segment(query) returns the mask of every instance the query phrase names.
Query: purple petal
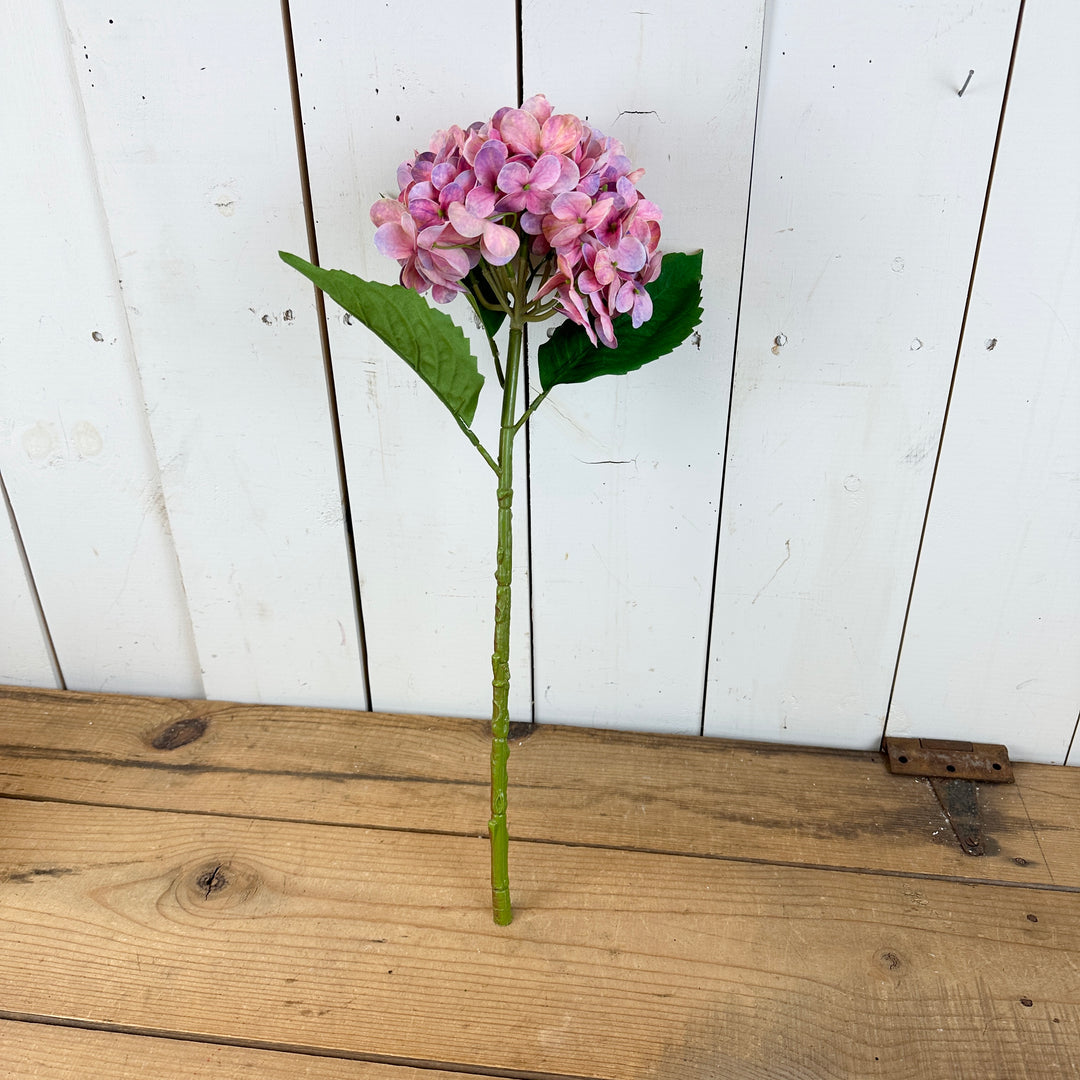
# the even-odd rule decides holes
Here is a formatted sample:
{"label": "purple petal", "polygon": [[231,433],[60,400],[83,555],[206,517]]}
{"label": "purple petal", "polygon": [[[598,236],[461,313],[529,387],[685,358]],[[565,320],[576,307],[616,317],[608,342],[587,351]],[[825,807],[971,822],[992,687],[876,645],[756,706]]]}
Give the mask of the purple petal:
{"label": "purple petal", "polygon": [[524,212],[520,219],[520,225],[523,231],[528,234],[534,236],[541,236],[543,219],[541,215],[533,214],[529,212]]}
{"label": "purple petal", "polygon": [[500,170],[506,162],[508,154],[506,145],[498,140],[487,140],[478,152],[474,162],[474,171],[479,183],[487,187],[494,187]]}
{"label": "purple petal", "polygon": [[417,223],[418,228],[422,229],[440,222],[441,216],[439,204],[429,199],[411,199],[409,205],[409,212]]}
{"label": "purple petal", "polygon": [[620,242],[614,253],[613,261],[621,272],[634,273],[639,271],[645,266],[647,259],[647,253],[643,244],[637,239],[632,236],[626,236]]}
{"label": "purple petal", "polygon": [[636,329],[651,318],[653,311],[653,303],[646,289],[642,288],[635,291],[632,319],[632,326]]}
{"label": "purple petal", "polygon": [[444,186],[441,190],[439,196],[439,204],[444,210],[451,202],[461,202],[465,200],[466,193],[462,188],[460,184],[455,181]]}
{"label": "purple petal", "polygon": [[521,211],[525,208],[526,202],[526,191],[519,191],[501,197],[496,204],[495,209],[496,214],[516,213]]}
{"label": "purple petal", "polygon": [[436,189],[441,189],[449,183],[453,181],[459,170],[454,164],[445,161],[433,167],[431,178],[431,182]]}

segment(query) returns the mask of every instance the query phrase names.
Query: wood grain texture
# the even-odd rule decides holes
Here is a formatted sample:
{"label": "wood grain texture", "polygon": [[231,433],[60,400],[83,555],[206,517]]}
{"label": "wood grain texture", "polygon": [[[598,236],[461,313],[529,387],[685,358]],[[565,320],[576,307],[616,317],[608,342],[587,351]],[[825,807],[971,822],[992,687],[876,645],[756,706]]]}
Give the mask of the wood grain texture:
{"label": "wood grain texture", "polygon": [[[882,732],[964,308],[1016,20],[1017,0],[996,0],[973,11],[965,1],[888,7],[822,1],[769,7],[718,560],[705,734],[874,749]],[[978,72],[962,98],[956,94],[971,67]]]}
{"label": "wood grain texture", "polygon": [[49,1025],[41,1023],[0,1020],[0,1044],[3,1048],[6,1080],[145,1080],[151,1075],[164,1080],[327,1080],[458,1080],[473,1074],[397,1066],[203,1042],[193,1042],[141,1034]]}
{"label": "wood grain texture", "polygon": [[[132,345],[112,245],[99,194],[67,32],[57,4],[45,3],[20,12],[6,4],[0,14],[0,77],[4,107],[0,112],[0,141],[18,149],[17,161],[0,171],[0,226],[10,254],[0,262],[0,295],[5,298],[0,345],[0,465],[66,684],[75,689],[201,696],[203,688]],[[18,655],[41,631],[23,631],[14,623],[5,627],[0,653],[18,666]]]}
{"label": "wood grain texture", "polygon": [[[889,732],[1007,743],[1014,757],[1057,762],[1065,760],[1076,731],[1080,700],[1080,427],[1080,209],[1076,179],[1080,166],[1080,134],[1072,107],[1080,97],[1080,72],[1070,58],[1080,49],[1080,27],[1074,5],[1060,1],[1030,5],[1025,11],[965,334],[889,719]],[[1046,130],[1060,131],[1060,137],[1045,139]]]}
{"label": "wood grain texture", "polygon": [[703,320],[698,332],[673,353],[633,373],[557,388],[534,415],[530,435],[535,696],[537,720],[600,727],[698,734],[701,726],[716,531],[754,132],[764,3],[728,0],[702,5],[601,4],[590,10],[587,25],[622,78],[602,78],[565,48],[566,27],[581,20],[580,6],[570,0],[522,6],[525,93],[546,92],[556,110],[572,112],[623,143],[634,166],[646,169],[639,188],[664,211],[662,251],[703,251]]}
{"label": "wood grain texture", "polygon": [[106,13],[95,0],[64,0],[75,67],[157,454],[207,694],[252,700],[360,706],[366,703],[335,455],[311,289],[276,257],[280,247],[303,249],[305,232],[280,5],[272,0],[223,7],[208,0],[151,11],[136,0],[117,0]]}
{"label": "wood grain texture", "polygon": [[1079,894],[539,845],[513,845],[518,912],[511,930],[493,927],[487,909],[486,844],[477,839],[4,800],[0,807],[0,840],[6,863],[0,890],[0,979],[6,1012],[138,1027],[161,1026],[191,1036],[278,1042],[404,1060],[589,1077],[677,1080],[791,1076],[854,1077],[919,1075],[1041,1077],[1080,1068]]}
{"label": "wood grain texture", "polygon": [[[330,301],[327,310],[360,576],[373,707],[383,711],[485,716],[491,713],[491,646],[494,623],[496,526],[495,477],[430,389],[387,347]],[[397,282],[398,265],[375,250],[369,208],[381,195],[397,195],[396,170],[400,162],[427,148],[433,133],[455,124],[465,127],[516,101],[516,37],[513,5],[495,5],[470,27],[467,52],[486,58],[461,79],[462,50],[448,46],[446,21],[440,16],[410,19],[407,50],[387,50],[387,42],[401,40],[402,9],[397,5],[342,4],[336,0],[294,0],[291,8],[320,261],[324,266],[348,270],[370,280]],[[527,498],[524,438],[517,440],[511,713],[514,719],[531,720]],[[488,450],[496,452],[501,393],[485,338],[465,300],[443,308],[467,333],[485,381],[473,427]]]}
{"label": "wood grain texture", "polygon": [[[1019,765],[1017,785],[982,785],[979,792],[989,854],[976,860],[962,854],[927,782],[888,774],[880,755],[780,748],[676,736],[651,736],[540,725],[513,743],[510,765],[513,838],[804,864],[1080,887],[1080,783],[1072,772],[1049,766]],[[24,798],[57,799],[119,806],[480,835],[487,823],[487,724],[475,721],[6,689],[0,690],[0,793]]]}

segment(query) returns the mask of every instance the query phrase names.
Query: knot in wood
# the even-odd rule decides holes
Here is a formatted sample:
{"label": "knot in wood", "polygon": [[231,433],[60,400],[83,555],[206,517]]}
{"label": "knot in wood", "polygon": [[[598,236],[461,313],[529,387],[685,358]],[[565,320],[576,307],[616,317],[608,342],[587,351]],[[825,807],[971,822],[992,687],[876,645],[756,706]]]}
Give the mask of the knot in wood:
{"label": "knot in wood", "polygon": [[205,733],[209,725],[209,721],[200,717],[192,717],[177,721],[167,726],[148,738],[150,745],[155,749],[165,751],[175,750],[202,737]]}
{"label": "knot in wood", "polygon": [[209,908],[219,911],[248,903],[259,891],[262,883],[259,873],[253,868],[233,859],[215,859],[202,862],[182,875],[177,884],[177,894],[182,906],[189,910],[205,910]]}

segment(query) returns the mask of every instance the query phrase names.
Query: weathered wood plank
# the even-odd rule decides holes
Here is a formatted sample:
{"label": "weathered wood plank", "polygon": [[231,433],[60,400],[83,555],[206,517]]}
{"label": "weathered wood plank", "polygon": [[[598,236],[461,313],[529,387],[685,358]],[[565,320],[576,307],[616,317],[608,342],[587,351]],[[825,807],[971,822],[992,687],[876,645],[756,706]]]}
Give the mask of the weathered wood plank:
{"label": "weathered wood plank", "polygon": [[[516,838],[908,873],[1080,886],[1080,781],[1072,772],[1049,766],[1018,766],[1018,785],[984,785],[980,794],[989,854],[976,860],[962,854],[927,783],[887,773],[879,754],[796,749],[676,736],[652,736],[541,725],[515,743],[511,759],[511,830]],[[3,687],[0,691],[0,792],[14,796],[308,821],[480,834],[487,823],[487,724],[479,721],[48,692]]]}
{"label": "weathered wood plank", "polygon": [[543,90],[558,111],[575,112],[604,133],[622,140],[634,165],[646,170],[640,189],[664,211],[662,251],[704,251],[703,318],[699,333],[675,352],[630,375],[557,388],[531,421],[530,444],[535,695],[538,721],[698,735],[701,727],[718,510],[749,190],[765,3],[761,0],[715,0],[708,4],[600,4],[589,10],[585,31],[599,41],[620,77],[602,78],[565,45],[566,27],[582,19],[576,0],[522,6],[523,74],[527,94]]}
{"label": "weathered wood plank", "polygon": [[82,101],[158,460],[206,693],[250,700],[360,707],[366,706],[354,597],[313,295],[306,282],[277,259],[278,248],[304,246],[305,230],[280,5],[274,0],[227,6],[204,0],[150,10],[137,0],[116,0],[105,13],[95,0],[63,0]]}
{"label": "weathered wood plank", "polygon": [[357,1080],[458,1080],[471,1074],[414,1068],[225,1045],[39,1023],[0,1020],[0,1037],[7,1080],[86,1080],[103,1076],[113,1080],[192,1080],[204,1077],[220,1080]]}
{"label": "weathered wood plank", "polygon": [[627,1080],[768,1077],[1050,1076],[1080,1069],[1080,982],[1080,894],[536,844],[513,846],[518,915],[510,929],[494,928],[488,912],[486,843],[481,839],[5,800],[0,808],[0,846],[6,863],[0,890],[0,982],[7,1014],[54,1016],[132,1027],[160,1027],[164,1017],[176,1033],[275,1043],[285,1032],[291,1045],[405,1060]]}
{"label": "weathered wood plank", "polygon": [[[18,162],[0,170],[0,226],[9,254],[0,264],[0,296],[4,297],[4,322],[0,352],[0,464],[66,685],[80,689],[201,696],[203,689],[186,600],[178,569],[114,254],[98,188],[75,71],[88,66],[81,49],[74,60],[60,3],[0,8],[1,144],[19,148]],[[40,630],[26,631],[6,620],[0,635],[0,669],[13,664],[12,678]],[[53,684],[47,658],[41,675],[25,681]]]}
{"label": "weathered wood plank", "polygon": [[1076,178],[1080,168],[1080,130],[1074,118],[1080,96],[1080,70],[1071,59],[1080,47],[1080,21],[1070,0],[1028,5],[1020,35],[969,313],[889,718],[889,733],[1006,743],[1015,756],[1050,762],[1064,762],[1075,735],[1080,704],[1080,416],[1080,204]]}
{"label": "weathered wood plank", "polygon": [[[881,736],[962,317],[1016,20],[1017,0],[995,0],[977,6],[956,0],[926,6],[816,2],[769,5],[718,561],[705,730],[706,734],[873,749]],[[962,99],[956,93],[971,67],[978,73]]]}

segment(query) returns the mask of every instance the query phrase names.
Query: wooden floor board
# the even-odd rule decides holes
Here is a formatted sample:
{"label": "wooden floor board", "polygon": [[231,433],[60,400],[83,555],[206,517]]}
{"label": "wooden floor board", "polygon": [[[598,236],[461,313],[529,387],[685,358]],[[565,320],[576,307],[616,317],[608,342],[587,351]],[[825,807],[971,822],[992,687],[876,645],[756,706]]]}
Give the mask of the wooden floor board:
{"label": "wooden floor board", "polygon": [[469,1080],[471,1074],[297,1054],[285,1052],[40,1023],[0,1020],[0,1045],[3,1049],[5,1080],[86,1080],[102,1076],[112,1080],[147,1080],[151,1077],[181,1077],[185,1080],[337,1080]]}
{"label": "wooden floor board", "polygon": [[[979,791],[988,855],[974,861],[961,851],[927,782],[888,774],[880,754],[821,751],[675,736],[649,736],[542,725],[515,741],[511,755],[510,832],[519,838],[818,865],[1080,886],[1080,772],[1045,766],[1020,766],[1023,786],[985,785]],[[487,827],[487,724],[476,721],[0,688],[0,794],[127,806],[474,834]]]}
{"label": "wooden floor board", "polygon": [[93,1023],[175,1030],[190,1038],[243,1040],[467,1067],[623,1080],[774,1077],[777,1059],[796,1061],[819,1077],[1044,1076],[1080,1071],[1079,893],[1014,886],[993,886],[539,844],[515,844],[510,852],[518,907],[511,929],[494,928],[487,911],[486,846],[480,839],[7,800],[0,804],[0,843],[10,866],[0,887],[0,1007],[9,1014],[52,1015]]}
{"label": "wooden floor board", "polygon": [[0,1034],[6,1073],[17,1079],[312,1076],[316,1080],[440,1080],[476,1074],[554,1080],[867,1080],[873,1078],[1023,1080],[1080,1075],[1080,771],[1020,764],[1015,785],[982,785],[979,794],[989,855],[963,856],[925,782],[889,775],[878,756],[540,726],[517,739],[511,759],[513,925],[497,929],[488,913],[485,724],[429,718],[17,690],[0,689],[0,803]]}

